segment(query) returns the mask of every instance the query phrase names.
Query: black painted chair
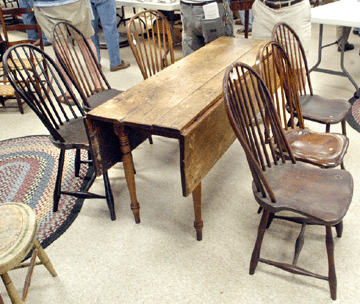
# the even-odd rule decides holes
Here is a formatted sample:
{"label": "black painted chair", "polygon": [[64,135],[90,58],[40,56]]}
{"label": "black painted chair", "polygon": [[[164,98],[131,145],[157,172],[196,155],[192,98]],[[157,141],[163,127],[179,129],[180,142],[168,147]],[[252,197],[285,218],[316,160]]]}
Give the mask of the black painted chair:
{"label": "black painted chair", "polygon": [[[26,44],[21,44],[7,49],[3,59],[4,69],[7,77],[17,92],[37,115],[43,123],[50,133],[50,138],[53,144],[60,149],[60,153],[56,183],[54,193],[54,201],[53,210],[57,211],[60,198],[61,195],[70,195],[81,198],[106,198],[112,221],[116,219],[114,205],[114,201],[107,172],[103,174],[105,189],[105,195],[100,195],[88,192],[96,177],[95,171],[85,190],[76,192],[71,192],[61,189],[61,184],[65,153],[69,149],[76,149],[75,166],[75,175],[78,177],[81,163],[87,163],[92,164],[90,146],[84,122],[85,112],[79,101],[86,102],[86,98],[76,86],[70,87],[63,74],[53,60],[42,50],[32,45]],[[89,159],[85,160],[80,160],[80,149],[88,150]],[[30,69],[23,60],[24,56],[30,62]],[[18,60],[18,64],[13,64],[14,60]]]}

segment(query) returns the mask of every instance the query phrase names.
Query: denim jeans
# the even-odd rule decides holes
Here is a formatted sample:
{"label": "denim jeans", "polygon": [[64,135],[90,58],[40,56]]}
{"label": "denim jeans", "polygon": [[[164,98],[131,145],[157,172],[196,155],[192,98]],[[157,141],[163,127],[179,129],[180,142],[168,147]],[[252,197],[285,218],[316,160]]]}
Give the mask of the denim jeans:
{"label": "denim jeans", "polygon": [[97,33],[99,20],[101,21],[101,25],[103,29],[105,36],[106,44],[110,61],[110,66],[117,66],[121,64],[119,44],[119,35],[117,30],[116,9],[116,5],[115,0],[91,0],[91,4],[93,12],[94,18],[92,21],[92,25],[94,29],[95,33],[91,38],[96,48],[99,61],[100,63],[100,47],[99,38]]}
{"label": "denim jeans", "polygon": [[[34,13],[30,13],[32,14],[23,14],[22,16],[24,24],[36,24],[36,19]],[[19,6],[22,8],[33,8],[33,0],[19,0]],[[36,30],[27,30],[27,35],[29,40],[35,40],[35,41],[39,39],[39,36]],[[48,41],[44,33],[45,32],[42,32],[43,42],[44,44],[48,44]]]}
{"label": "denim jeans", "polygon": [[[239,11],[239,13],[240,19],[243,25],[245,25],[245,10],[243,10]],[[252,11],[250,8],[249,13],[249,29],[252,29],[253,18]]]}

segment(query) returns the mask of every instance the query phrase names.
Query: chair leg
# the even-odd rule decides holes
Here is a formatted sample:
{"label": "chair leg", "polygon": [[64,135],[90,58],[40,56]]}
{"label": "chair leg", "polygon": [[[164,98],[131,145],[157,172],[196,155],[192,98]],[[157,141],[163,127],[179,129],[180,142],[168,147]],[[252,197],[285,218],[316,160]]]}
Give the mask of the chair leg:
{"label": "chair leg", "polygon": [[106,171],[103,175],[105,189],[106,195],[106,199],[110,213],[111,219],[112,220],[114,221],[116,219],[116,215],[114,205],[114,200],[113,196],[109,179],[108,174]]}
{"label": "chair leg", "polygon": [[329,133],[330,131],[330,124],[326,124],[326,133]]}
{"label": "chair leg", "polygon": [[2,274],[1,275],[2,279],[5,285],[6,289],[13,304],[20,304],[24,303],[21,298],[16,289],[9,276],[7,272]]}
{"label": "chair leg", "polygon": [[342,134],[346,136],[346,120],[344,120],[341,122],[342,130]]}
{"label": "chair leg", "polygon": [[273,220],[275,215],[273,214],[275,213],[269,213],[269,215],[266,228],[269,229],[271,224]]}
{"label": "chair leg", "polygon": [[255,270],[257,266],[260,255],[261,246],[266,229],[268,221],[269,215],[269,211],[268,211],[264,209],[263,212],[262,216],[258,229],[258,233],[254,249],[252,255],[251,259],[250,266],[249,274],[252,275],[255,273]]}
{"label": "chair leg", "polygon": [[34,244],[34,245],[37,250],[37,255],[42,263],[54,278],[55,276],[56,278],[57,274],[49,258],[45,252],[46,251],[42,248],[37,239],[35,239]]}
{"label": "chair leg", "polygon": [[79,177],[80,168],[81,160],[81,151],[80,149],[76,149],[75,158],[75,177]]}
{"label": "chair leg", "polygon": [[53,212],[57,212],[61,193],[61,185],[63,169],[65,156],[65,150],[61,149],[60,152],[58,164],[58,168],[57,177],[55,185],[54,195],[53,197],[54,201],[53,208]]}
{"label": "chair leg", "polygon": [[23,105],[20,97],[19,94],[16,93],[16,98],[19,109],[21,114],[24,114]]}
{"label": "chair leg", "polygon": [[25,302],[27,297],[31,281],[32,276],[36,261],[37,253],[37,249],[35,248],[34,247],[30,261],[28,270],[23,290],[22,300]]}
{"label": "chair leg", "polygon": [[343,230],[343,221],[340,222],[336,225],[335,226],[336,231],[338,239],[339,238],[343,237],[342,236]]}
{"label": "chair leg", "polygon": [[334,253],[334,247],[331,229],[331,226],[326,226],[326,246],[328,258],[328,277],[330,289],[331,298],[336,301],[336,295],[337,283],[335,270]]}

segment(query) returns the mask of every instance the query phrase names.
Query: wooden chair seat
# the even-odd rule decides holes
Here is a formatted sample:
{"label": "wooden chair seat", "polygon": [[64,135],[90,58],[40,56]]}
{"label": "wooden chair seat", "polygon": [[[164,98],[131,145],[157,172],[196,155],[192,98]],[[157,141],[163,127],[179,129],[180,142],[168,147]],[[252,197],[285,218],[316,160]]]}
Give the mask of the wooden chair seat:
{"label": "wooden chair seat", "polygon": [[336,99],[330,99],[317,95],[304,95],[299,97],[303,118],[320,123],[331,124],[336,124],[341,122],[345,120],[347,113],[351,110],[351,105],[348,101],[344,100]]}
{"label": "wooden chair seat", "polygon": [[6,97],[10,97],[15,96],[15,90],[12,86],[11,84],[0,84],[0,96]]}
{"label": "wooden chair seat", "polygon": [[293,129],[288,129],[285,133],[286,138],[296,159],[305,162],[317,165],[323,168],[328,168],[335,167],[341,164],[348,148],[349,143],[349,139],[345,136],[341,134],[329,133],[322,133],[314,132],[308,129],[297,128]]}
{"label": "wooden chair seat", "polygon": [[[266,207],[270,212],[275,214],[281,211],[292,211],[301,214],[314,220],[320,224],[336,225],[342,220],[346,213],[351,202],[353,189],[353,184],[352,177],[349,172],[339,169],[323,170],[300,163],[293,164],[289,163],[274,166],[263,172],[276,198],[276,202],[272,202],[269,197],[264,198],[261,193],[257,190],[255,185],[253,185],[254,194],[258,203],[263,207]],[[306,204],[303,203],[305,198]]]}
{"label": "wooden chair seat", "polygon": [[[35,62],[30,62],[28,59],[24,58],[21,62],[17,59],[15,59],[12,61],[10,61],[10,59],[8,64],[13,68],[14,65],[17,65],[17,68],[22,69],[26,68],[27,69],[31,70],[32,69],[32,65],[36,65],[39,63]],[[0,66],[0,72],[4,71],[3,70],[3,64],[1,61]]]}
{"label": "wooden chair seat", "polygon": [[86,111],[88,111],[95,108],[100,105],[104,103],[104,101],[107,101],[113,98],[118,95],[123,91],[115,89],[109,89],[101,91],[94,93],[95,94],[89,96],[87,100],[89,105],[90,105],[90,108],[88,109],[84,107]]}
{"label": "wooden chair seat", "polygon": [[60,134],[62,139],[60,140],[51,137],[52,142],[59,148],[64,149],[84,149],[89,150],[89,143],[88,138],[86,132],[84,121],[84,117],[80,117],[78,118],[69,120],[60,125],[58,129],[58,133]]}
{"label": "wooden chair seat", "polygon": [[[42,248],[36,238],[37,226],[36,218],[34,212],[28,205],[20,203],[5,203],[0,205],[0,237],[1,241],[0,252],[0,274],[7,290],[12,303],[24,303],[27,295],[30,284],[32,272],[36,261],[36,257],[39,257],[41,263],[48,269],[52,276],[56,276],[57,274],[44,250]],[[24,288],[22,297],[21,299],[8,274],[9,270],[28,266],[29,269]],[[33,251],[30,263],[23,266],[21,263],[32,249]]]}

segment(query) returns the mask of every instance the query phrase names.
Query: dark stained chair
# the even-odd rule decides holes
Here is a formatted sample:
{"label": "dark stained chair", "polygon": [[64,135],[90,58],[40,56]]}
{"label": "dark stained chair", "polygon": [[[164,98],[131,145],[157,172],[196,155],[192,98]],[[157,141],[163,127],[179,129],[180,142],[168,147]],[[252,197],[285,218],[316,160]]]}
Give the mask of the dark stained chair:
{"label": "dark stained chair", "polygon": [[[342,233],[342,221],[351,203],[353,191],[353,179],[349,172],[339,169],[326,170],[296,161],[284,134],[269,91],[257,72],[246,64],[240,63],[233,63],[225,72],[223,85],[226,109],[232,127],[245,152],[253,179],[252,186],[254,197],[263,210],[256,241],[251,258],[249,274],[253,275],[259,262],[274,266],[294,274],[298,274],[322,279],[329,282],[331,298],[336,300],[336,278],[334,258],[334,247],[332,235],[332,227],[336,228],[338,238]],[[266,259],[260,255],[263,240],[270,214],[275,214],[274,219],[280,219],[301,224],[300,233],[296,241],[294,258],[292,262],[280,262]],[[325,241],[328,260],[328,275],[322,275],[311,272],[296,265],[304,242],[305,227],[310,224],[325,226],[326,237]],[[271,134],[272,140],[268,140],[263,134]],[[291,229],[288,225],[284,225],[282,229]],[[318,260],[314,258],[313,262],[318,264]]]}
{"label": "dark stained chair", "polygon": [[271,94],[276,111],[278,115],[287,140],[294,156],[297,160],[305,162],[325,168],[337,167],[340,163],[343,168],[343,160],[349,144],[349,140],[345,135],[332,133],[323,133],[315,132],[305,128],[299,97],[296,87],[293,70],[291,66],[290,61],[284,49],[278,42],[272,41],[263,46],[258,55],[256,60],[258,69],[262,78]]}
{"label": "dark stained chair", "polygon": [[351,108],[351,104],[347,100],[325,98],[321,96],[313,94],[313,92],[306,56],[304,49],[298,36],[294,30],[290,26],[285,23],[279,23],[273,28],[272,39],[282,44],[290,60],[295,73],[295,78],[300,96],[300,103],[304,119],[324,124],[326,125],[326,132],[330,132],[330,125],[341,123],[342,129],[342,133],[346,136],[346,116]]}
{"label": "dark stained chair", "polygon": [[87,112],[109,100],[121,93],[122,91],[112,88],[107,80],[98,63],[96,56],[83,35],[79,30],[67,22],[59,22],[54,27],[52,32],[53,48],[57,59],[61,65],[62,68],[67,71],[71,79],[78,87],[86,98],[86,102],[83,106]]}
{"label": "dark stained chair", "polygon": [[173,43],[170,25],[165,16],[161,12],[154,10],[147,10],[138,13],[131,18],[127,26],[127,35],[130,46],[144,79],[150,77],[175,62],[174,56]]}
{"label": "dark stained chair", "polygon": [[[50,139],[54,145],[60,149],[59,166],[54,193],[54,211],[57,211],[60,198],[61,195],[70,195],[83,198],[106,198],[112,221],[115,220],[114,202],[107,172],[104,172],[103,176],[105,188],[105,195],[100,195],[92,193],[88,191],[96,176],[95,172],[89,182],[87,187],[84,191],[70,192],[61,189],[62,174],[65,154],[66,150],[71,149],[77,149],[75,160],[75,174],[77,177],[81,163],[90,163],[92,166],[91,155],[91,149],[84,122],[85,113],[79,102],[86,103],[86,97],[75,86],[71,89],[62,72],[53,60],[42,50],[34,46],[26,44],[22,44],[17,46],[12,47],[6,51],[3,61],[6,75],[15,89],[42,121],[50,133]],[[80,160],[80,149],[89,150],[90,160]],[[27,69],[25,63],[21,60],[24,55],[28,58],[31,65],[31,69]],[[135,147],[147,138],[136,139]],[[19,64],[13,65],[14,60],[18,60]],[[74,102],[73,106],[70,105],[70,100]]]}

